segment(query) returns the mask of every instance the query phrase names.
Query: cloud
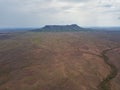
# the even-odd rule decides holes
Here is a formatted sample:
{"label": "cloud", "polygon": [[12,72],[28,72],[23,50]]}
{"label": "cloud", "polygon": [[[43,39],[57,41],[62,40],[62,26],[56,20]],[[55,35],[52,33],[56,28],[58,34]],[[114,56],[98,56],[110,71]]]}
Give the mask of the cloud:
{"label": "cloud", "polygon": [[77,2],[75,3],[81,2],[85,2],[90,1],[92,0],[60,0],[58,1],[67,2]]}
{"label": "cloud", "polygon": [[[119,17],[120,11],[120,4],[117,0],[116,3],[114,0],[114,3],[109,1],[109,3],[106,1],[107,2],[102,2],[106,0],[0,0],[0,14],[1,12],[0,19],[0,26],[4,27],[5,26],[12,27],[17,26],[15,27],[26,26],[39,26],[49,24],[67,24],[76,23],[83,26],[95,26],[104,25],[108,26],[115,25],[120,25],[120,22],[119,24],[117,20],[116,22],[116,17]],[[105,21],[106,20],[108,21]]]}
{"label": "cloud", "polygon": [[109,8],[114,7],[112,5],[108,4],[104,5],[101,6],[103,7]]}

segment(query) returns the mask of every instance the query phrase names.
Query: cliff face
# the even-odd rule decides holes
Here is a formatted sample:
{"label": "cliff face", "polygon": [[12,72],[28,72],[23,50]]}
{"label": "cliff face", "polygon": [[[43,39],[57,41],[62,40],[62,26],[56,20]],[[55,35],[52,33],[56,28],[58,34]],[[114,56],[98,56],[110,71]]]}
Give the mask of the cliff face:
{"label": "cliff face", "polygon": [[63,31],[61,32],[70,31],[80,31],[84,29],[75,24],[71,24],[73,25],[47,25],[44,27],[40,29],[34,30],[35,31],[49,32],[60,32]]}

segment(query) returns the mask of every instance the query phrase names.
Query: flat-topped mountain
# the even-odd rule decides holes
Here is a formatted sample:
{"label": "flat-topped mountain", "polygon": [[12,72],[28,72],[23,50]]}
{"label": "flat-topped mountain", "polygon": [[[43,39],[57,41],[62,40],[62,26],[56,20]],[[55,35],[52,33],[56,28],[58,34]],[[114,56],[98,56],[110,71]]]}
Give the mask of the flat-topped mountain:
{"label": "flat-topped mountain", "polygon": [[37,31],[48,32],[55,32],[53,31],[58,32],[64,31],[62,32],[67,31],[79,31],[83,30],[83,28],[75,24],[71,24],[73,25],[47,25],[40,29],[33,30],[33,31]]}

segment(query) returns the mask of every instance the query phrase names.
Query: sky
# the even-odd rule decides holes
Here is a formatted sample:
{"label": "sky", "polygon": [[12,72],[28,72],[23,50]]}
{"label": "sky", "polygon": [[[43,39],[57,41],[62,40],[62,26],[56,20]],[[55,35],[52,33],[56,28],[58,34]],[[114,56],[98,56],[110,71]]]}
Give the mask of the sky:
{"label": "sky", "polygon": [[120,0],[0,0],[0,27],[40,27],[46,25],[54,25],[73,24],[77,24],[81,26],[87,26],[85,27],[96,26],[111,26],[109,27],[116,26],[120,26]]}

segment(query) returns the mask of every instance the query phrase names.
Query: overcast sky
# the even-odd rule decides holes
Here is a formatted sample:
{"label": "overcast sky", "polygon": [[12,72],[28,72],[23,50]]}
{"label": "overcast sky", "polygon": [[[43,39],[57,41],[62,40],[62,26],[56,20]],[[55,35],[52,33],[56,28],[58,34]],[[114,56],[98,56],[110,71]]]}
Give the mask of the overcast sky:
{"label": "overcast sky", "polygon": [[81,26],[120,26],[120,0],[0,0],[0,27],[38,27],[49,24],[77,24]]}

